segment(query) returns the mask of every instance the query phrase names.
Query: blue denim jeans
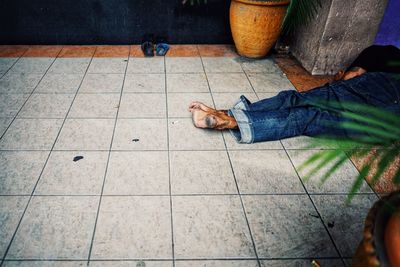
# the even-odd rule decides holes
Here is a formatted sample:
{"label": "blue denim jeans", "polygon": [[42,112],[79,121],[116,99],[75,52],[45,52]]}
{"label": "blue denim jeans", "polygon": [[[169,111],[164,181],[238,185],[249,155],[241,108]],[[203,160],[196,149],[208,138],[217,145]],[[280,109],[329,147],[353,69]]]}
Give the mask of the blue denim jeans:
{"label": "blue denim jeans", "polygon": [[332,125],[345,120],[338,113],[314,104],[317,102],[333,101],[338,102],[353,102],[375,106],[395,113],[400,114],[400,82],[393,74],[373,72],[345,81],[339,81],[331,84],[316,88],[308,92],[300,93],[294,90],[283,91],[274,97],[251,103],[246,97],[242,96],[233,108],[229,110],[229,114],[235,118],[238,124],[238,129],[230,130],[236,140],[240,143],[250,143],[275,140],[302,135],[312,136],[323,135],[348,136],[352,134],[338,127],[332,127]]}

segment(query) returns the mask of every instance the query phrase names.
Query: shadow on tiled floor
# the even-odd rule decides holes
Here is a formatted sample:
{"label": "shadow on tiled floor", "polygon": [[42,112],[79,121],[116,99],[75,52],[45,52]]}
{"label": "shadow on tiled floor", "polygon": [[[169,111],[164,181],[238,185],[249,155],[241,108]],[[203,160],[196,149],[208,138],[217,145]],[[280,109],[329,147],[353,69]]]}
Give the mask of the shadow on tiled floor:
{"label": "shadow on tiled floor", "polygon": [[[253,100],[270,96],[282,89],[295,89],[272,58],[252,61],[236,58],[231,46],[184,46],[165,57],[146,58],[136,57],[138,47],[4,47],[0,48],[0,135],[0,258],[4,266],[86,266],[184,266],[310,266],[311,259],[317,259],[324,266],[343,266],[352,254],[361,236],[362,221],[376,196],[367,185],[349,206],[343,207],[349,184],[358,171],[349,161],[326,186],[319,187],[317,179],[304,184],[296,166],[311,152],[302,150],[306,137],[249,145],[238,145],[228,133],[194,129],[186,108],[192,99],[201,100],[212,106],[228,108],[241,93]],[[84,156],[80,161],[73,161],[75,156]],[[46,57],[36,57],[45,52]]]}

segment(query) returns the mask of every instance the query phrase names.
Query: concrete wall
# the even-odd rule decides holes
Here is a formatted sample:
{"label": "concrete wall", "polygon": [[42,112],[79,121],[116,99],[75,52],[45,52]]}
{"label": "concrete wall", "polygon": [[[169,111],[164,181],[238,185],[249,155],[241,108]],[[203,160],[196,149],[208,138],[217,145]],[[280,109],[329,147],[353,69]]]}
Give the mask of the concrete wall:
{"label": "concrete wall", "polygon": [[336,73],[339,69],[343,69],[347,67],[363,49],[374,43],[374,40],[376,35],[387,4],[387,0],[322,0],[323,4],[316,17],[311,23],[306,26],[300,28],[296,33],[290,45],[293,54],[310,73],[317,75]]}

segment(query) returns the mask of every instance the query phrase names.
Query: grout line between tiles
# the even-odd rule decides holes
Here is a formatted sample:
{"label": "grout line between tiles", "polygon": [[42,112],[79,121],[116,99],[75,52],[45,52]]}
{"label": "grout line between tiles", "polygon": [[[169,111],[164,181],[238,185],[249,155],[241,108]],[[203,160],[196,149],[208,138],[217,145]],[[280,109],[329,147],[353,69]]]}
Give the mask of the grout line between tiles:
{"label": "grout line between tiles", "polygon": [[1,75],[0,76],[0,80],[12,69],[17,62],[18,62],[27,51],[27,49],[23,54],[23,55],[22,55],[16,59],[14,63],[6,70],[8,71],[6,71]]}
{"label": "grout line between tiles", "polygon": [[304,184],[304,183],[293,162],[286,149],[283,145],[281,141],[280,139],[280,141],[281,143],[284,148],[284,150],[291,163],[291,164],[297,175],[303,188],[305,191],[312,205],[317,213],[320,220],[333,245],[343,264],[346,266],[343,256],[340,252],[340,251],[327,227],[319,211],[316,206],[316,205],[308,191]]}
{"label": "grout line between tiles", "polygon": [[[120,93],[119,102],[117,111],[115,115],[115,120],[114,124],[113,131],[110,143],[106,165],[105,173],[104,174],[102,186],[99,201],[95,220],[93,232],[89,249],[87,261],[87,265],[88,267],[90,262],[96,231],[102,200],[107,174],[108,169],[109,165],[112,148],[117,123],[118,115],[119,114],[122,97],[123,90],[126,78],[126,75],[129,63],[128,59],[127,62],[125,66],[125,71]],[[129,53],[130,55],[130,50],[131,48],[129,45]],[[97,49],[97,47],[94,53],[94,55]],[[89,66],[91,65],[90,63]]]}
{"label": "grout line between tiles", "polygon": [[[171,194],[172,197],[195,197],[200,196],[198,197],[211,196],[243,196],[296,196],[307,195],[307,193],[303,193],[295,192],[297,193],[283,192],[279,192],[275,193],[181,193]],[[169,194],[103,194],[102,197],[140,197],[169,196]],[[46,194],[40,193],[42,194],[35,194],[32,196],[39,197],[60,197],[64,196],[71,197],[81,197],[100,196],[100,194]],[[348,193],[341,192],[343,193],[310,193],[309,196],[347,196]],[[0,194],[0,197],[27,196],[30,196],[30,194]],[[357,196],[368,196],[375,195],[374,193],[358,193]]]}
{"label": "grout line between tiles", "polygon": [[[219,91],[211,90],[211,91],[211,93],[216,94],[247,94],[255,92],[256,91],[252,89],[252,91]],[[209,94],[210,92],[210,91],[168,91],[169,94]],[[166,93],[158,91],[151,92],[133,91],[127,91],[122,94],[128,95],[131,94],[159,94],[163,95]],[[79,92],[80,95],[86,95],[107,94],[120,94],[117,92],[102,91],[99,91],[95,92]],[[75,94],[75,92],[51,92],[41,91],[39,92],[35,92],[36,95],[40,94],[47,95],[45,94],[56,95],[71,94]],[[29,94],[31,93],[25,92],[0,92],[0,95],[4,94],[5,95],[18,95]],[[280,92],[278,91],[260,91],[257,93],[261,93],[276,94]]]}
{"label": "grout line between tiles", "polygon": [[[371,185],[364,179],[364,181],[371,190],[375,195],[379,200],[380,198],[379,192],[378,194]],[[357,172],[358,174],[359,172],[359,171],[355,164],[351,158],[349,158],[347,153],[343,152],[344,153],[345,153],[347,158],[350,162]]]}
{"label": "grout line between tiles", "polygon": [[243,69],[243,65],[241,63],[240,65],[241,67],[243,72],[245,75],[247,79],[247,80],[249,83],[254,93],[259,100],[261,100],[256,91],[254,88],[254,87],[249,77],[248,78],[248,73]]}
{"label": "grout line between tiles", "polygon": [[[164,152],[169,151],[166,149],[134,149],[130,150],[128,149],[124,150],[118,149],[113,150],[112,148],[111,152],[133,152],[131,153],[138,152]],[[244,151],[242,152],[251,151],[284,151],[284,149],[276,148],[267,148],[263,149],[259,148],[250,149],[252,148],[244,149],[228,148],[228,151],[239,151],[237,152]],[[71,152],[75,151],[82,152],[109,152],[105,149],[94,150],[88,149],[54,149],[51,151],[63,152]],[[50,151],[49,149],[0,149],[0,152],[27,152],[46,151]],[[209,149],[170,149],[170,151],[177,152],[194,151],[192,152],[221,151],[225,151],[225,149],[215,149],[213,150]],[[358,193],[356,194],[363,194],[361,193],[372,194],[376,194],[372,190],[371,193],[366,192]],[[293,151],[292,149],[288,151]]]}
{"label": "grout line between tiles", "polygon": [[[221,258],[215,257],[217,258],[179,258],[175,260],[180,262],[189,261],[240,261],[257,260],[257,257],[247,257],[249,258],[240,257],[236,258],[232,257]],[[171,259],[165,258],[105,258],[103,259],[92,259],[91,262],[101,262],[105,261],[118,262],[125,261],[129,262],[130,261],[150,261],[148,262],[155,261],[172,261]],[[269,258],[265,257],[260,257],[259,260],[280,260],[284,261],[297,260],[340,260],[340,257],[297,257],[299,258],[293,257],[273,257]],[[81,261],[86,261],[86,259],[72,259],[43,258],[37,259],[39,258],[28,258],[24,259],[8,259],[4,261],[9,262],[21,262],[26,261],[41,262],[52,261],[56,262]],[[346,257],[344,259],[350,259],[352,258]]]}
{"label": "grout line between tiles", "polygon": [[[52,151],[55,146],[56,143],[59,135],[62,129],[64,123],[66,119],[67,113],[54,141],[52,146],[49,152],[45,162],[36,182],[30,195],[26,205],[21,215],[21,217],[13,234],[8,244],[2,259],[0,263],[0,267],[2,266],[11,246],[12,243],[21,224],[26,212],[28,208],[35,191],[38,184],[49,159]],[[18,114],[36,89],[41,81],[53,65],[56,60],[56,56],[49,66],[44,74],[28,98],[15,116],[14,121]],[[0,140],[1,140],[8,129],[7,127],[7,129],[1,137]],[[71,109],[73,101],[72,101],[70,105],[69,110]],[[11,121],[11,123],[8,127],[13,123]],[[82,79],[81,84],[83,80],[84,79]],[[60,49],[59,54],[61,51]]]}
{"label": "grout line between tiles", "polygon": [[[253,236],[248,219],[246,213],[242,197],[241,198],[240,192],[235,174],[230,156],[225,139],[225,138],[222,132],[221,133],[220,132],[221,136],[222,137],[225,149],[231,169],[236,187],[239,197],[242,209],[243,214],[247,225],[254,251],[257,261],[259,267],[261,267],[261,263],[259,259],[258,254]],[[214,97],[213,97],[208,77],[208,74],[206,73],[204,64],[202,56],[200,56],[201,61],[207,82],[208,87],[210,92],[214,108],[216,108]]]}
{"label": "grout line between tiles", "polygon": [[170,211],[171,233],[172,251],[173,267],[175,267],[175,250],[174,235],[173,214],[173,206],[172,195],[171,174],[171,163],[170,154],[169,133],[169,128],[168,97],[168,91],[166,69],[166,59],[164,56],[164,86],[166,98],[165,96],[166,113],[167,137],[167,146],[168,154],[167,152],[168,162],[168,167],[169,189]]}
{"label": "grout line between tiles", "polygon": [[10,127],[24,107],[29,100],[32,96],[39,85],[47,73],[50,68],[51,68],[54,63],[56,59],[54,59],[52,63],[49,66],[46,71],[42,76],[34,88],[30,93],[25,93],[21,95],[29,95],[24,102],[18,111],[14,116],[13,118],[6,129],[5,129],[3,133],[0,137],[0,141],[2,139]]}

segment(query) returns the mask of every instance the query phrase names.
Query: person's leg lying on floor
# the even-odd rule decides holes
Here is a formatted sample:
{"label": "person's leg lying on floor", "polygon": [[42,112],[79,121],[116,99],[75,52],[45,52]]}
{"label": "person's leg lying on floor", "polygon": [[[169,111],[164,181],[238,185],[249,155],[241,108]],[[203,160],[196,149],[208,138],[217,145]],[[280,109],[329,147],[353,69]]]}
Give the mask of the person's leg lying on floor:
{"label": "person's leg lying on floor", "polygon": [[[275,96],[252,103],[244,96],[242,95],[233,108],[234,109],[253,111],[275,111],[288,108],[310,106],[310,99],[317,98],[324,99],[333,98],[329,96],[329,87],[321,87],[305,93],[300,93],[295,90],[290,90],[282,91]],[[228,114],[228,110],[217,110],[207,106],[202,103],[194,101],[189,106],[189,111],[193,113],[193,121],[196,127],[201,128],[210,128],[219,130],[228,129],[233,129],[237,128],[237,123],[234,117]]]}
{"label": "person's leg lying on floor", "polygon": [[[201,128],[210,128],[220,130],[229,129],[239,143],[252,143],[256,142],[277,140],[294,136],[303,135],[315,136],[324,133],[328,131],[327,126],[320,122],[323,121],[338,122],[342,120],[337,114],[314,107],[296,107],[273,110],[247,110],[234,108],[228,111],[228,114],[223,111],[216,110],[198,102],[193,102],[191,106],[191,111],[193,115],[193,121],[196,127]],[[333,130],[329,132],[338,135],[347,134],[341,130]]]}
{"label": "person's leg lying on floor", "polygon": [[337,123],[343,120],[337,113],[326,110],[316,106],[315,101],[354,102],[371,105],[395,112],[400,114],[400,81],[394,79],[391,74],[379,73],[367,73],[367,74],[348,81],[342,81],[315,89],[305,93],[299,93],[295,91],[285,91],[272,98],[252,103],[242,96],[237,104],[227,112],[210,108],[199,102],[193,102],[189,108],[193,115],[193,121],[196,127],[203,128],[211,128],[220,130],[229,129],[239,142],[246,143],[274,140],[301,135],[313,136],[323,134],[328,135],[349,135],[342,130],[327,126],[327,122]]}
{"label": "person's leg lying on floor", "polygon": [[[196,127],[201,128],[209,128],[221,130],[226,129],[233,129],[237,127],[237,124],[233,117],[228,115],[228,110],[217,110],[207,106],[200,102],[194,101],[189,106],[189,111],[193,113],[193,121]],[[263,110],[265,111],[282,109],[302,104],[304,99],[301,94],[294,90],[281,91],[277,96],[261,100],[257,102],[251,103],[246,97],[242,95],[235,105],[234,109],[242,109],[255,111],[259,110]]]}
{"label": "person's leg lying on floor", "polygon": [[293,107],[291,108],[281,109],[274,111],[253,111],[234,109],[229,110],[230,114],[234,117],[237,123],[238,127],[230,130],[233,135],[239,143],[252,143],[266,141],[272,141],[301,135],[314,136],[326,134],[328,133],[337,136],[343,136],[348,133],[340,129],[336,129],[324,122],[329,122],[334,124],[343,121],[343,118],[336,113],[325,110],[315,107]]}

